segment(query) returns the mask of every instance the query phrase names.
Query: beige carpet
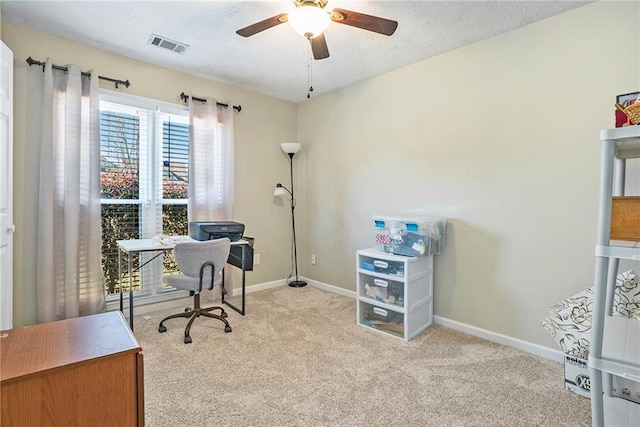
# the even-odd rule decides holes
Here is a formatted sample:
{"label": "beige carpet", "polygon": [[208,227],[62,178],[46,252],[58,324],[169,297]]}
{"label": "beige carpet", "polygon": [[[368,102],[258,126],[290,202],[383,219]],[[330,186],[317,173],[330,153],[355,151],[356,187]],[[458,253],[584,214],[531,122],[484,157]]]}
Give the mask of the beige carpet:
{"label": "beige carpet", "polygon": [[311,287],[293,288],[286,286],[249,294],[247,298],[247,314],[244,318],[231,309],[227,310],[233,331],[225,335],[222,322],[203,318],[197,319],[191,331],[193,344],[183,345],[184,318],[167,321],[168,333],[157,333],[158,322],[173,311],[154,312],[151,319],[136,317],[135,330],[145,358],[145,417],[147,426],[433,426],[590,426],[590,407],[588,399],[563,390],[563,369],[561,364],[439,326],[432,326],[409,343],[370,330],[356,324],[355,300]]}

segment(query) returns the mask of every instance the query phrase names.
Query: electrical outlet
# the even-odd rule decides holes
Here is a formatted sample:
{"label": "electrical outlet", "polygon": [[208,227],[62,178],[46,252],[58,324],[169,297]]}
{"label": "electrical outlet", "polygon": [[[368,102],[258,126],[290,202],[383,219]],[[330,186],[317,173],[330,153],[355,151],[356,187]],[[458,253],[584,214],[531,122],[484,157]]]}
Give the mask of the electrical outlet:
{"label": "electrical outlet", "polygon": [[311,264],[314,265],[316,264],[316,257],[315,255],[311,255]]}
{"label": "electrical outlet", "polygon": [[255,253],[253,257],[253,264],[255,265],[259,265],[260,263],[260,254]]}

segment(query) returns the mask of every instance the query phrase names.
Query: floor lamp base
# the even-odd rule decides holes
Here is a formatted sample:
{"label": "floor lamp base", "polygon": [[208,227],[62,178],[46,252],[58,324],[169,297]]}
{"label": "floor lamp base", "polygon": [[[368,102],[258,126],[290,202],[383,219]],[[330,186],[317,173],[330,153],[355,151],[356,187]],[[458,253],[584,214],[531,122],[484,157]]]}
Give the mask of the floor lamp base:
{"label": "floor lamp base", "polygon": [[301,280],[293,280],[287,283],[291,287],[303,287],[307,285],[307,284],[305,281]]}

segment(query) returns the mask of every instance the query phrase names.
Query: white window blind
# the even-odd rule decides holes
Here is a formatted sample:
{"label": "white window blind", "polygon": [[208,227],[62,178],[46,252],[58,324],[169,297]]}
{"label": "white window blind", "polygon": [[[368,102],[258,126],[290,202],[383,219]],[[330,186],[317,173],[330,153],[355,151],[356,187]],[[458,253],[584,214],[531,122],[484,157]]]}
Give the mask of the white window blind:
{"label": "white window blind", "polygon": [[[144,238],[150,238],[160,233],[170,235],[184,235],[188,233],[187,214],[188,152],[189,132],[187,110],[173,106],[165,107],[151,100],[134,97],[112,95],[101,101],[101,180],[103,247],[103,268],[107,293],[114,296],[119,290],[117,240]],[[138,267],[151,257],[144,255],[140,258],[134,258],[133,284],[134,290],[143,295],[152,296],[168,291],[162,286],[161,276],[164,272],[174,270],[175,265],[171,256],[150,262],[139,271]],[[125,280],[123,285],[128,287],[128,273],[125,268]]]}

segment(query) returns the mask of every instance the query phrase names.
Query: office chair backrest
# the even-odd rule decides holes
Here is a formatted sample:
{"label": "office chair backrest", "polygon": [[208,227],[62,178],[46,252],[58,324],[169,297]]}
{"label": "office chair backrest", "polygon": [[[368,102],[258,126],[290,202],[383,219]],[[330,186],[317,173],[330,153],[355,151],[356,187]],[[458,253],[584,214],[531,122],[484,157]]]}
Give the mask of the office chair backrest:
{"label": "office chair backrest", "polygon": [[[174,253],[178,267],[181,273],[189,277],[199,279],[202,266],[206,263],[212,263],[215,267],[214,280],[214,284],[221,282],[221,272],[227,261],[230,250],[230,239],[226,238],[220,239],[205,241],[183,242],[176,244],[174,249]],[[203,288],[208,288],[211,281],[211,268],[208,267],[203,269]]]}

